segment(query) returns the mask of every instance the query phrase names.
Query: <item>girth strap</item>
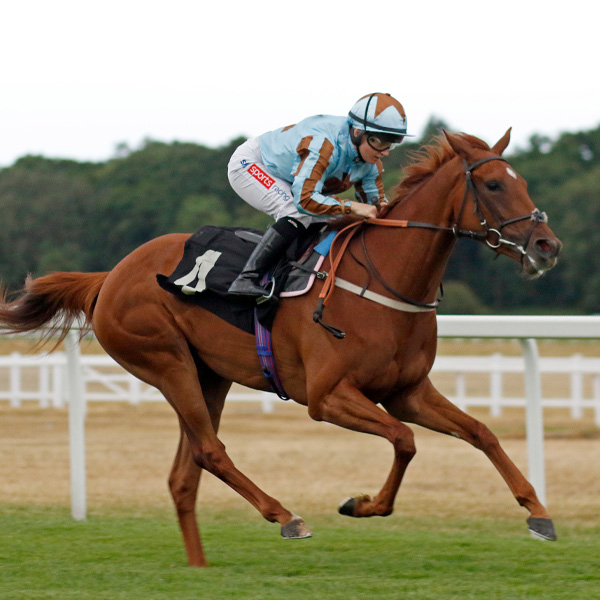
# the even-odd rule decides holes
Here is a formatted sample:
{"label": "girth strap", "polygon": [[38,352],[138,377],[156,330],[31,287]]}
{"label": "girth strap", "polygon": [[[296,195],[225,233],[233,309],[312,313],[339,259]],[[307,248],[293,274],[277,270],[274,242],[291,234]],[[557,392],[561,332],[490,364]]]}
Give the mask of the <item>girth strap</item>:
{"label": "girth strap", "polygon": [[417,313],[434,311],[435,307],[416,306],[402,301],[392,299],[354,284],[338,277],[335,281],[335,285],[340,288],[358,295],[372,301],[399,311]]}
{"label": "girth strap", "polygon": [[278,374],[274,358],[271,337],[271,332],[262,325],[257,316],[257,307],[254,310],[255,334],[256,346],[259,360],[264,375],[273,390],[281,399],[286,400],[290,399],[283,386]]}

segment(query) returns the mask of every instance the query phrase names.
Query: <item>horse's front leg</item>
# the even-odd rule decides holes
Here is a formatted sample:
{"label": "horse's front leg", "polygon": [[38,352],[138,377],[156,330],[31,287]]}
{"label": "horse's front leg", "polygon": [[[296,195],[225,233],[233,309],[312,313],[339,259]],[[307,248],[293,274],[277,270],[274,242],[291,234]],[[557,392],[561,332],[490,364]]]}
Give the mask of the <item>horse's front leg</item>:
{"label": "horse's front leg", "polygon": [[411,422],[435,431],[455,436],[468,442],[485,453],[504,479],[519,504],[530,512],[528,523],[531,533],[543,539],[555,540],[556,536],[553,524],[545,508],[539,500],[533,487],[501,447],[498,439],[487,426],[466,414],[437,391],[427,378],[412,393],[399,398],[392,398],[383,404],[390,414],[406,422]]}
{"label": "horse's front leg", "polygon": [[342,380],[330,393],[321,398],[309,399],[308,406],[310,417],[318,421],[325,421],[350,430],[376,435],[385,438],[394,446],[394,462],[390,473],[383,487],[375,497],[363,496],[348,499],[340,505],[339,512],[344,515],[356,517],[386,516],[392,513],[395,498],[407,467],[416,452],[413,433],[411,429],[389,414],[384,411],[366,397],[346,380]]}

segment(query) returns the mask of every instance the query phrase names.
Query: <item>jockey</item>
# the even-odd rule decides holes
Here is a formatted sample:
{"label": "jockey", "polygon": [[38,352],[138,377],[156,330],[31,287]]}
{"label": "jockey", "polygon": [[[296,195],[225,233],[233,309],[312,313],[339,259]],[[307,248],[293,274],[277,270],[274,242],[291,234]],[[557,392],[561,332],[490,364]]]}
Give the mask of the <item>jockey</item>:
{"label": "jockey", "polygon": [[[229,288],[229,293],[247,296],[261,296],[269,293],[259,285],[260,279],[278,259],[296,237],[311,223],[323,222],[340,215],[350,215],[365,219],[376,216],[378,206],[386,201],[381,175],[383,171],[381,159],[406,136],[407,121],[402,105],[389,94],[374,93],[362,97],[350,110],[348,117],[320,115],[307,118],[294,125],[281,128],[248,140],[234,151],[228,166],[228,175],[231,186],[241,198],[252,206],[274,218],[276,222],[268,228],[252,253],[240,275]],[[356,201],[342,200],[336,196],[354,186]]]}

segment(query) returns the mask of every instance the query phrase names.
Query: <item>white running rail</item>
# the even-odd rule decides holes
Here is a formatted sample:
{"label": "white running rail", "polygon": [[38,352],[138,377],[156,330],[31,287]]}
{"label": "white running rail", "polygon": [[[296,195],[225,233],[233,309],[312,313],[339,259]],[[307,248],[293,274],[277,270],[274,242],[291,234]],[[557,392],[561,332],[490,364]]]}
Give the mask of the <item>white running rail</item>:
{"label": "white running rail", "polygon": [[[496,354],[491,355],[461,356],[437,355],[432,371],[432,378],[442,393],[463,410],[473,407],[488,407],[493,416],[500,416],[504,407],[526,407],[526,400],[524,392],[517,396],[507,396],[504,376],[511,374],[523,375],[525,370],[525,358]],[[66,352],[26,355],[15,353],[0,356],[0,401],[8,401],[11,407],[18,407],[24,402],[37,402],[43,408],[59,408],[67,405],[69,393],[67,368],[68,360]],[[563,376],[562,388],[569,387],[569,396],[542,397],[543,408],[568,408],[573,418],[581,418],[586,408],[594,411],[596,425],[600,428],[600,359],[574,354],[568,357],[540,357],[539,362],[540,375]],[[157,389],[145,384],[123,369],[107,354],[82,355],[80,360],[85,402],[126,402],[132,404],[165,401]],[[228,402],[258,402],[265,413],[273,412],[277,397],[271,393],[248,390],[229,393]],[[471,376],[484,374],[488,379],[487,394],[469,395],[467,390],[471,382]],[[442,388],[438,382],[443,375],[445,384]],[[476,388],[480,389],[486,384],[480,381]]]}
{"label": "white running rail", "polygon": [[[526,423],[528,452],[529,478],[543,504],[546,500],[545,483],[543,410],[541,374],[544,367],[539,355],[536,339],[600,339],[600,317],[478,316],[438,316],[438,336],[452,338],[503,338],[518,339],[523,350],[526,402]],[[40,374],[39,399],[42,404],[60,403],[61,394],[68,390],[70,439],[72,515],[77,520],[86,519],[85,464],[85,368],[93,369],[93,365],[85,365],[80,352],[78,331],[72,330],[65,340],[68,378],[58,392],[50,390],[50,371],[58,367],[48,367],[44,375]],[[587,362],[580,357],[573,360],[573,366],[577,361],[571,395],[575,398],[573,411],[576,417],[588,401],[582,397],[581,377],[585,372]],[[143,390],[140,383],[128,383],[137,401],[150,398],[154,392]],[[497,398],[500,386],[496,380],[495,388],[491,390],[492,410],[498,410]],[[591,401],[598,420],[598,382],[594,379],[594,396]],[[11,382],[18,388],[19,375],[14,370],[10,376]],[[501,372],[512,367],[506,363],[495,372]],[[12,402],[18,402],[18,394],[8,398]],[[461,394],[457,393],[456,401],[460,406]],[[463,394],[465,406],[471,402]],[[113,389],[121,384],[112,381]],[[440,369],[442,357],[435,368]],[[234,400],[235,396],[230,396],[228,400]]]}

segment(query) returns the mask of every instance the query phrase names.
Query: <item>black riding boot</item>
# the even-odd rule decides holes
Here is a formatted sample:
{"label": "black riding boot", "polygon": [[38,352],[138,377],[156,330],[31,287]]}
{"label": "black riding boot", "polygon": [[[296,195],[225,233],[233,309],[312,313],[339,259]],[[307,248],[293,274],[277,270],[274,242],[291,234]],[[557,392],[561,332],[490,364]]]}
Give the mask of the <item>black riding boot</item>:
{"label": "black riding boot", "polygon": [[268,295],[269,291],[259,285],[260,280],[270,267],[272,267],[304,227],[301,223],[291,218],[284,218],[269,227],[253,251],[240,274],[227,291],[232,295],[255,296],[261,296]]}

